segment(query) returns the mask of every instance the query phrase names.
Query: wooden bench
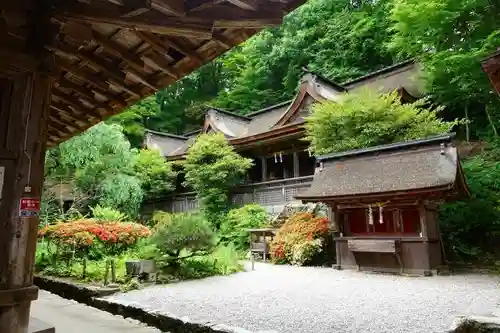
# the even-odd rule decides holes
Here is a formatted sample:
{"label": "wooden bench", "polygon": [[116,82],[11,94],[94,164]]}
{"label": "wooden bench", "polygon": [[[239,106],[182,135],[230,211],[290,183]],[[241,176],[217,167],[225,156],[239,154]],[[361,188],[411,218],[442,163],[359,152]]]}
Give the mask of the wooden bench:
{"label": "wooden bench", "polygon": [[[364,240],[359,239],[355,240],[348,240],[348,250],[352,252],[356,258],[356,253],[387,253],[394,254],[399,264],[401,270],[403,269],[403,265],[401,257],[401,244],[399,240],[378,240],[370,239]],[[359,263],[358,266],[359,269]]]}
{"label": "wooden bench", "polygon": [[362,252],[383,253],[396,253],[401,251],[400,242],[396,240],[348,240],[348,247],[349,251],[354,252]]}

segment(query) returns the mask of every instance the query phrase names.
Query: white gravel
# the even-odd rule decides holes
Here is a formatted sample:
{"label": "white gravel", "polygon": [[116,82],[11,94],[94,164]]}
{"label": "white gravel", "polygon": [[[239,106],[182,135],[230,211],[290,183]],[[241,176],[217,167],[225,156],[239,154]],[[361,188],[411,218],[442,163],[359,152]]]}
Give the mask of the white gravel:
{"label": "white gravel", "polygon": [[282,333],[371,332],[444,333],[456,315],[491,315],[500,311],[500,279],[494,276],[466,275],[423,277],[407,277],[373,274],[349,271],[338,271],[328,268],[297,267],[256,264],[256,270],[233,275],[152,287],[107,297],[109,301],[131,305],[183,317],[188,316],[190,321],[220,323],[244,328],[251,331],[274,330]]}

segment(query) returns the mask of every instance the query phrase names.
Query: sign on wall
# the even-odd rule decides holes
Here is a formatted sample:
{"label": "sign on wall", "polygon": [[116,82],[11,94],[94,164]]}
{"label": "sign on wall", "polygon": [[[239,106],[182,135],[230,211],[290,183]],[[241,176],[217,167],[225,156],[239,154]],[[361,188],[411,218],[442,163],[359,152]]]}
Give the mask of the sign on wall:
{"label": "sign on wall", "polygon": [[40,199],[36,198],[21,198],[19,204],[19,216],[24,217],[38,217],[40,212]]}

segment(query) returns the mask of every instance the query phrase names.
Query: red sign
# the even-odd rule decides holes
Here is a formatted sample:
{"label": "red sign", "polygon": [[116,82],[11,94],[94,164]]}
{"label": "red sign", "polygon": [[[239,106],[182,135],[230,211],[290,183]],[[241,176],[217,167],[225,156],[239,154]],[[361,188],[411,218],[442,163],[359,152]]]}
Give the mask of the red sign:
{"label": "red sign", "polygon": [[22,198],[20,199],[19,208],[19,216],[26,217],[35,217],[39,216],[40,208],[40,199],[36,198]]}

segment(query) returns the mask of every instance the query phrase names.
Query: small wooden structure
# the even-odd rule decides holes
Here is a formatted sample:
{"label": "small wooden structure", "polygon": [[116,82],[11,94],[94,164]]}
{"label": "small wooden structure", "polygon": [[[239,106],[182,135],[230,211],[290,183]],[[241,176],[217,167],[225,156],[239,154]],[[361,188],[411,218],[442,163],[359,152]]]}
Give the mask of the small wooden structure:
{"label": "small wooden structure", "polygon": [[326,202],[332,209],[332,218],[339,231],[335,238],[337,268],[377,271],[414,273],[428,275],[444,262],[442,247],[437,220],[438,205],[446,199],[468,196],[468,191],[459,160],[457,150],[452,141],[454,134],[447,135],[323,156],[318,158],[320,165],[309,190],[298,197],[307,202]]}
{"label": "small wooden structure", "polygon": [[250,247],[251,255],[257,254],[262,257],[265,262],[270,255],[270,245],[275,235],[275,229],[271,228],[258,228],[254,229],[247,229],[250,234]]}

